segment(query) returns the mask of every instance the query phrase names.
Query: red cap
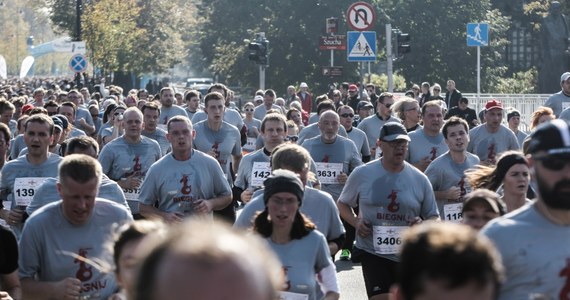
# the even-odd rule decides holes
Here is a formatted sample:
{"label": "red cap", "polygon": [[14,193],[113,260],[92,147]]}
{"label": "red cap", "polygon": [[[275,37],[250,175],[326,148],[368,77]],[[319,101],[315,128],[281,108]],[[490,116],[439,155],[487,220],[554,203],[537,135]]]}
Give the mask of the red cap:
{"label": "red cap", "polygon": [[487,102],[485,106],[485,110],[488,111],[492,109],[503,109],[503,106],[501,102],[494,99],[492,99]]}
{"label": "red cap", "polygon": [[21,113],[24,114],[28,114],[26,113],[34,108],[35,107],[31,104],[27,104],[23,106],[22,109]]}
{"label": "red cap", "polygon": [[348,91],[357,91],[358,89],[358,88],[355,84],[351,84],[350,86],[349,84]]}

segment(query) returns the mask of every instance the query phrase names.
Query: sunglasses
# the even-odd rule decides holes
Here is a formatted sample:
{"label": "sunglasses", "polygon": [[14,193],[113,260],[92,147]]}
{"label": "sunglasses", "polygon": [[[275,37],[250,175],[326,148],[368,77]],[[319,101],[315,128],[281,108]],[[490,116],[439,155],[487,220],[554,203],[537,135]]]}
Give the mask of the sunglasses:
{"label": "sunglasses", "polygon": [[435,91],[442,91],[439,89],[432,89]]}
{"label": "sunglasses", "polygon": [[533,159],[540,161],[541,161],[542,165],[546,168],[553,171],[559,171],[565,168],[566,164],[570,164],[570,160],[564,159],[552,156],[544,156],[542,157],[536,157]]}
{"label": "sunglasses", "polygon": [[289,136],[289,134],[286,138],[287,141],[296,142],[297,142],[299,138],[300,137],[295,135],[293,136]]}
{"label": "sunglasses", "polygon": [[394,103],[390,103],[386,104],[382,103],[385,107],[389,109],[393,104]]}
{"label": "sunglasses", "polygon": [[340,115],[341,117],[346,118],[353,118],[354,116],[354,114],[346,113],[344,113]]}
{"label": "sunglasses", "polygon": [[252,108],[247,108],[245,109],[244,110],[244,111],[248,112],[252,112],[255,110]]}
{"label": "sunglasses", "polygon": [[115,112],[114,114],[115,116],[122,115],[124,114],[121,112]]}

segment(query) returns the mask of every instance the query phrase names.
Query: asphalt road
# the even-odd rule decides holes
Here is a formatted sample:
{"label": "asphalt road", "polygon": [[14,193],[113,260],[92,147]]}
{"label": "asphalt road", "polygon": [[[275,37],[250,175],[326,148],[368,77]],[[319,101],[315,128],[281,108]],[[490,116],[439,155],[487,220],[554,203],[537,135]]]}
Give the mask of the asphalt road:
{"label": "asphalt road", "polygon": [[357,300],[364,300],[368,299],[367,297],[360,264],[355,264],[349,261],[341,261],[337,259],[335,263],[337,270],[337,276],[340,286],[341,291],[340,295],[340,299]]}

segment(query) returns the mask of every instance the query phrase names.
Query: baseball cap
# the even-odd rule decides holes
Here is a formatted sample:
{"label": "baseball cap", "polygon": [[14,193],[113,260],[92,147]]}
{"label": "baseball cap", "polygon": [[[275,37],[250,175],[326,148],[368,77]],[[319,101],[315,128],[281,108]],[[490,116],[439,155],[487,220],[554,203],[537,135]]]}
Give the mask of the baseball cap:
{"label": "baseball cap", "polygon": [[264,97],[259,95],[258,95],[254,97],[254,102],[258,102],[259,101],[263,102],[264,101]]}
{"label": "baseball cap", "polygon": [[366,109],[366,108],[370,109],[374,108],[372,104],[368,101],[360,101],[357,105],[357,110]]}
{"label": "baseball cap", "polygon": [[516,110],[513,110],[507,114],[507,121],[511,120],[509,119],[511,118],[517,116],[515,117],[520,117],[520,112]]}
{"label": "baseball cap", "polygon": [[542,124],[530,135],[530,140],[528,148],[528,153],[533,154],[540,151],[546,151],[547,155],[560,156],[565,156],[570,157],[570,125],[567,121],[560,119],[556,119]]}
{"label": "baseball cap", "polygon": [[55,114],[57,115],[52,116],[52,118],[58,118],[60,120],[63,129],[67,129],[69,125],[69,124],[68,120],[66,116],[59,114]]}
{"label": "baseball cap", "polygon": [[561,77],[560,81],[563,82],[570,78],[570,72],[566,72],[562,74]]}
{"label": "baseball cap", "polygon": [[357,91],[358,89],[358,87],[354,84],[350,84],[348,88],[348,91]]}
{"label": "baseball cap", "polygon": [[308,87],[307,83],[303,82],[300,84],[301,89],[302,88],[308,88]]}
{"label": "baseball cap", "polygon": [[400,139],[410,141],[410,139],[408,135],[406,130],[402,124],[393,122],[388,122],[390,123],[387,123],[382,126],[379,139],[384,141],[389,142]]}
{"label": "baseball cap", "polygon": [[53,116],[51,117],[54,124],[54,127],[56,127],[60,129],[60,131],[63,131],[63,123],[61,119],[55,116]]}
{"label": "baseball cap", "polygon": [[486,205],[495,213],[501,215],[505,215],[505,210],[503,205],[499,197],[495,192],[485,189],[477,189],[465,195],[464,199],[464,204],[461,212],[472,210],[477,203]]}
{"label": "baseball cap", "polygon": [[492,109],[496,109],[497,108],[502,110],[503,108],[503,106],[501,102],[494,99],[487,101],[486,105],[485,106],[485,110],[488,111]]}
{"label": "baseball cap", "polygon": [[27,114],[27,112],[28,112],[34,108],[35,107],[31,104],[25,104],[22,108],[22,109],[21,113],[23,114]]}

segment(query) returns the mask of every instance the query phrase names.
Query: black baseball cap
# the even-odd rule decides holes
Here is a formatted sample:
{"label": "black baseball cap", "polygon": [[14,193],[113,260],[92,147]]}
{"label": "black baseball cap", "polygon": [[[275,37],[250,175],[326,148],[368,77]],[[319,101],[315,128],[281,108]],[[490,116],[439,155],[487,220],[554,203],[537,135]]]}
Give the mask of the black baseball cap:
{"label": "black baseball cap", "polygon": [[542,124],[531,134],[527,153],[534,154],[540,151],[546,151],[548,155],[570,157],[570,125],[567,121],[560,119],[556,119]]}
{"label": "black baseball cap", "polygon": [[396,140],[405,140],[410,141],[410,139],[407,132],[405,128],[402,124],[393,122],[388,122],[390,123],[387,123],[382,126],[379,139],[383,141],[390,142]]}

